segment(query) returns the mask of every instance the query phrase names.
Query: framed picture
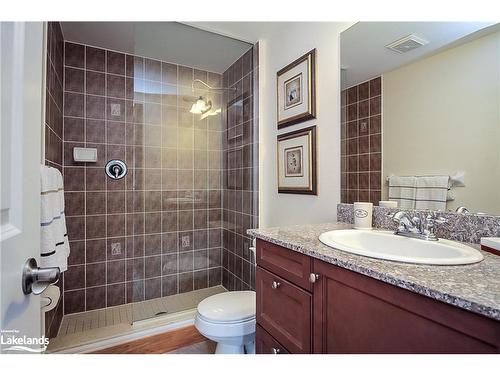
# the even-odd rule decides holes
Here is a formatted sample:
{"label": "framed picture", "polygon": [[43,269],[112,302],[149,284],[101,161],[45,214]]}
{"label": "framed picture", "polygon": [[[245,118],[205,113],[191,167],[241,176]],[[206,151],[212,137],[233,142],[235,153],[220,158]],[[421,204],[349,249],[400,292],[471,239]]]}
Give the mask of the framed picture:
{"label": "framed picture", "polygon": [[315,73],[316,50],[314,49],[277,72],[277,118],[278,128],[282,128],[288,126],[314,118],[316,116]]}
{"label": "framed picture", "polygon": [[307,128],[277,136],[278,190],[279,193],[309,194],[317,195],[316,154],[316,126]]}

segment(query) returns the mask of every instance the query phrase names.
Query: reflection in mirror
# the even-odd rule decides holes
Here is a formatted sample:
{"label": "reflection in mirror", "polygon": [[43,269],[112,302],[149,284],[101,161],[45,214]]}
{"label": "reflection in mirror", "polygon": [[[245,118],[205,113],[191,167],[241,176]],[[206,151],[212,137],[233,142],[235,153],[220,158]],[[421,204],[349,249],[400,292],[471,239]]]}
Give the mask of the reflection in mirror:
{"label": "reflection in mirror", "polygon": [[342,117],[341,122],[341,201],[348,204],[357,201],[370,201],[377,205],[381,201],[396,201],[399,207],[406,209],[428,209],[444,211],[479,212],[500,215],[500,24],[461,22],[359,22],[341,34]]}

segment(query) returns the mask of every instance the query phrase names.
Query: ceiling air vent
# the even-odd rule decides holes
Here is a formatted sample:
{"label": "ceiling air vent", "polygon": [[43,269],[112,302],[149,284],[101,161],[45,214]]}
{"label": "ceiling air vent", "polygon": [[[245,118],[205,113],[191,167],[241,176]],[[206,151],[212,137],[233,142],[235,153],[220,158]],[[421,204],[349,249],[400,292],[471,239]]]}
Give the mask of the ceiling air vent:
{"label": "ceiling air vent", "polygon": [[405,53],[427,44],[430,43],[429,42],[415,35],[412,34],[397,40],[385,46],[389,49],[398,53]]}

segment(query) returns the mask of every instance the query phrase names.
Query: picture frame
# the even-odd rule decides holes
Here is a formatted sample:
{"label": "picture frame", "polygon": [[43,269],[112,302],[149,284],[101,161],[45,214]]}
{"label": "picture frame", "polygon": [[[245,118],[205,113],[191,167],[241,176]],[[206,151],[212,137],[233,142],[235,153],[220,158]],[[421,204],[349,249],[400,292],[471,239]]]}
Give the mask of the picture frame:
{"label": "picture frame", "polygon": [[277,119],[278,129],[305,121],[316,118],[316,49],[313,49],[277,72]]}
{"label": "picture frame", "polygon": [[310,127],[283,134],[277,135],[277,161],[278,193],[303,194],[317,195],[317,191],[316,138],[316,125]]}

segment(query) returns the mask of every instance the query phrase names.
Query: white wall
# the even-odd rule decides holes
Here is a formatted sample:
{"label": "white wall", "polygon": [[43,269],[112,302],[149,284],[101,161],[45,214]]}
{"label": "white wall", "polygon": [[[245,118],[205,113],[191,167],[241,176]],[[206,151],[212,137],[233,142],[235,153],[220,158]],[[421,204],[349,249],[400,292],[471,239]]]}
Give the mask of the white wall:
{"label": "white wall", "polygon": [[[351,25],[339,23],[284,23],[267,34],[260,37],[261,52],[260,57],[260,78],[259,82],[260,100],[260,116],[259,120],[260,132],[259,158],[260,166],[260,227],[266,227],[292,224],[330,222],[336,220],[336,207],[340,200],[340,61],[339,40],[340,32]],[[278,131],[276,120],[276,72],[313,48],[317,48],[317,119],[294,125]],[[318,196],[277,193],[276,140],[278,133],[285,133],[312,125],[317,125]]]}
{"label": "white wall", "polygon": [[[495,33],[440,53],[387,73],[383,75],[383,175],[442,174],[452,174],[459,170],[465,171],[465,187],[455,188],[456,200],[447,203],[447,209],[454,209],[462,204],[472,210],[500,214],[500,33]],[[383,196],[387,197],[387,189],[383,189]]]}

